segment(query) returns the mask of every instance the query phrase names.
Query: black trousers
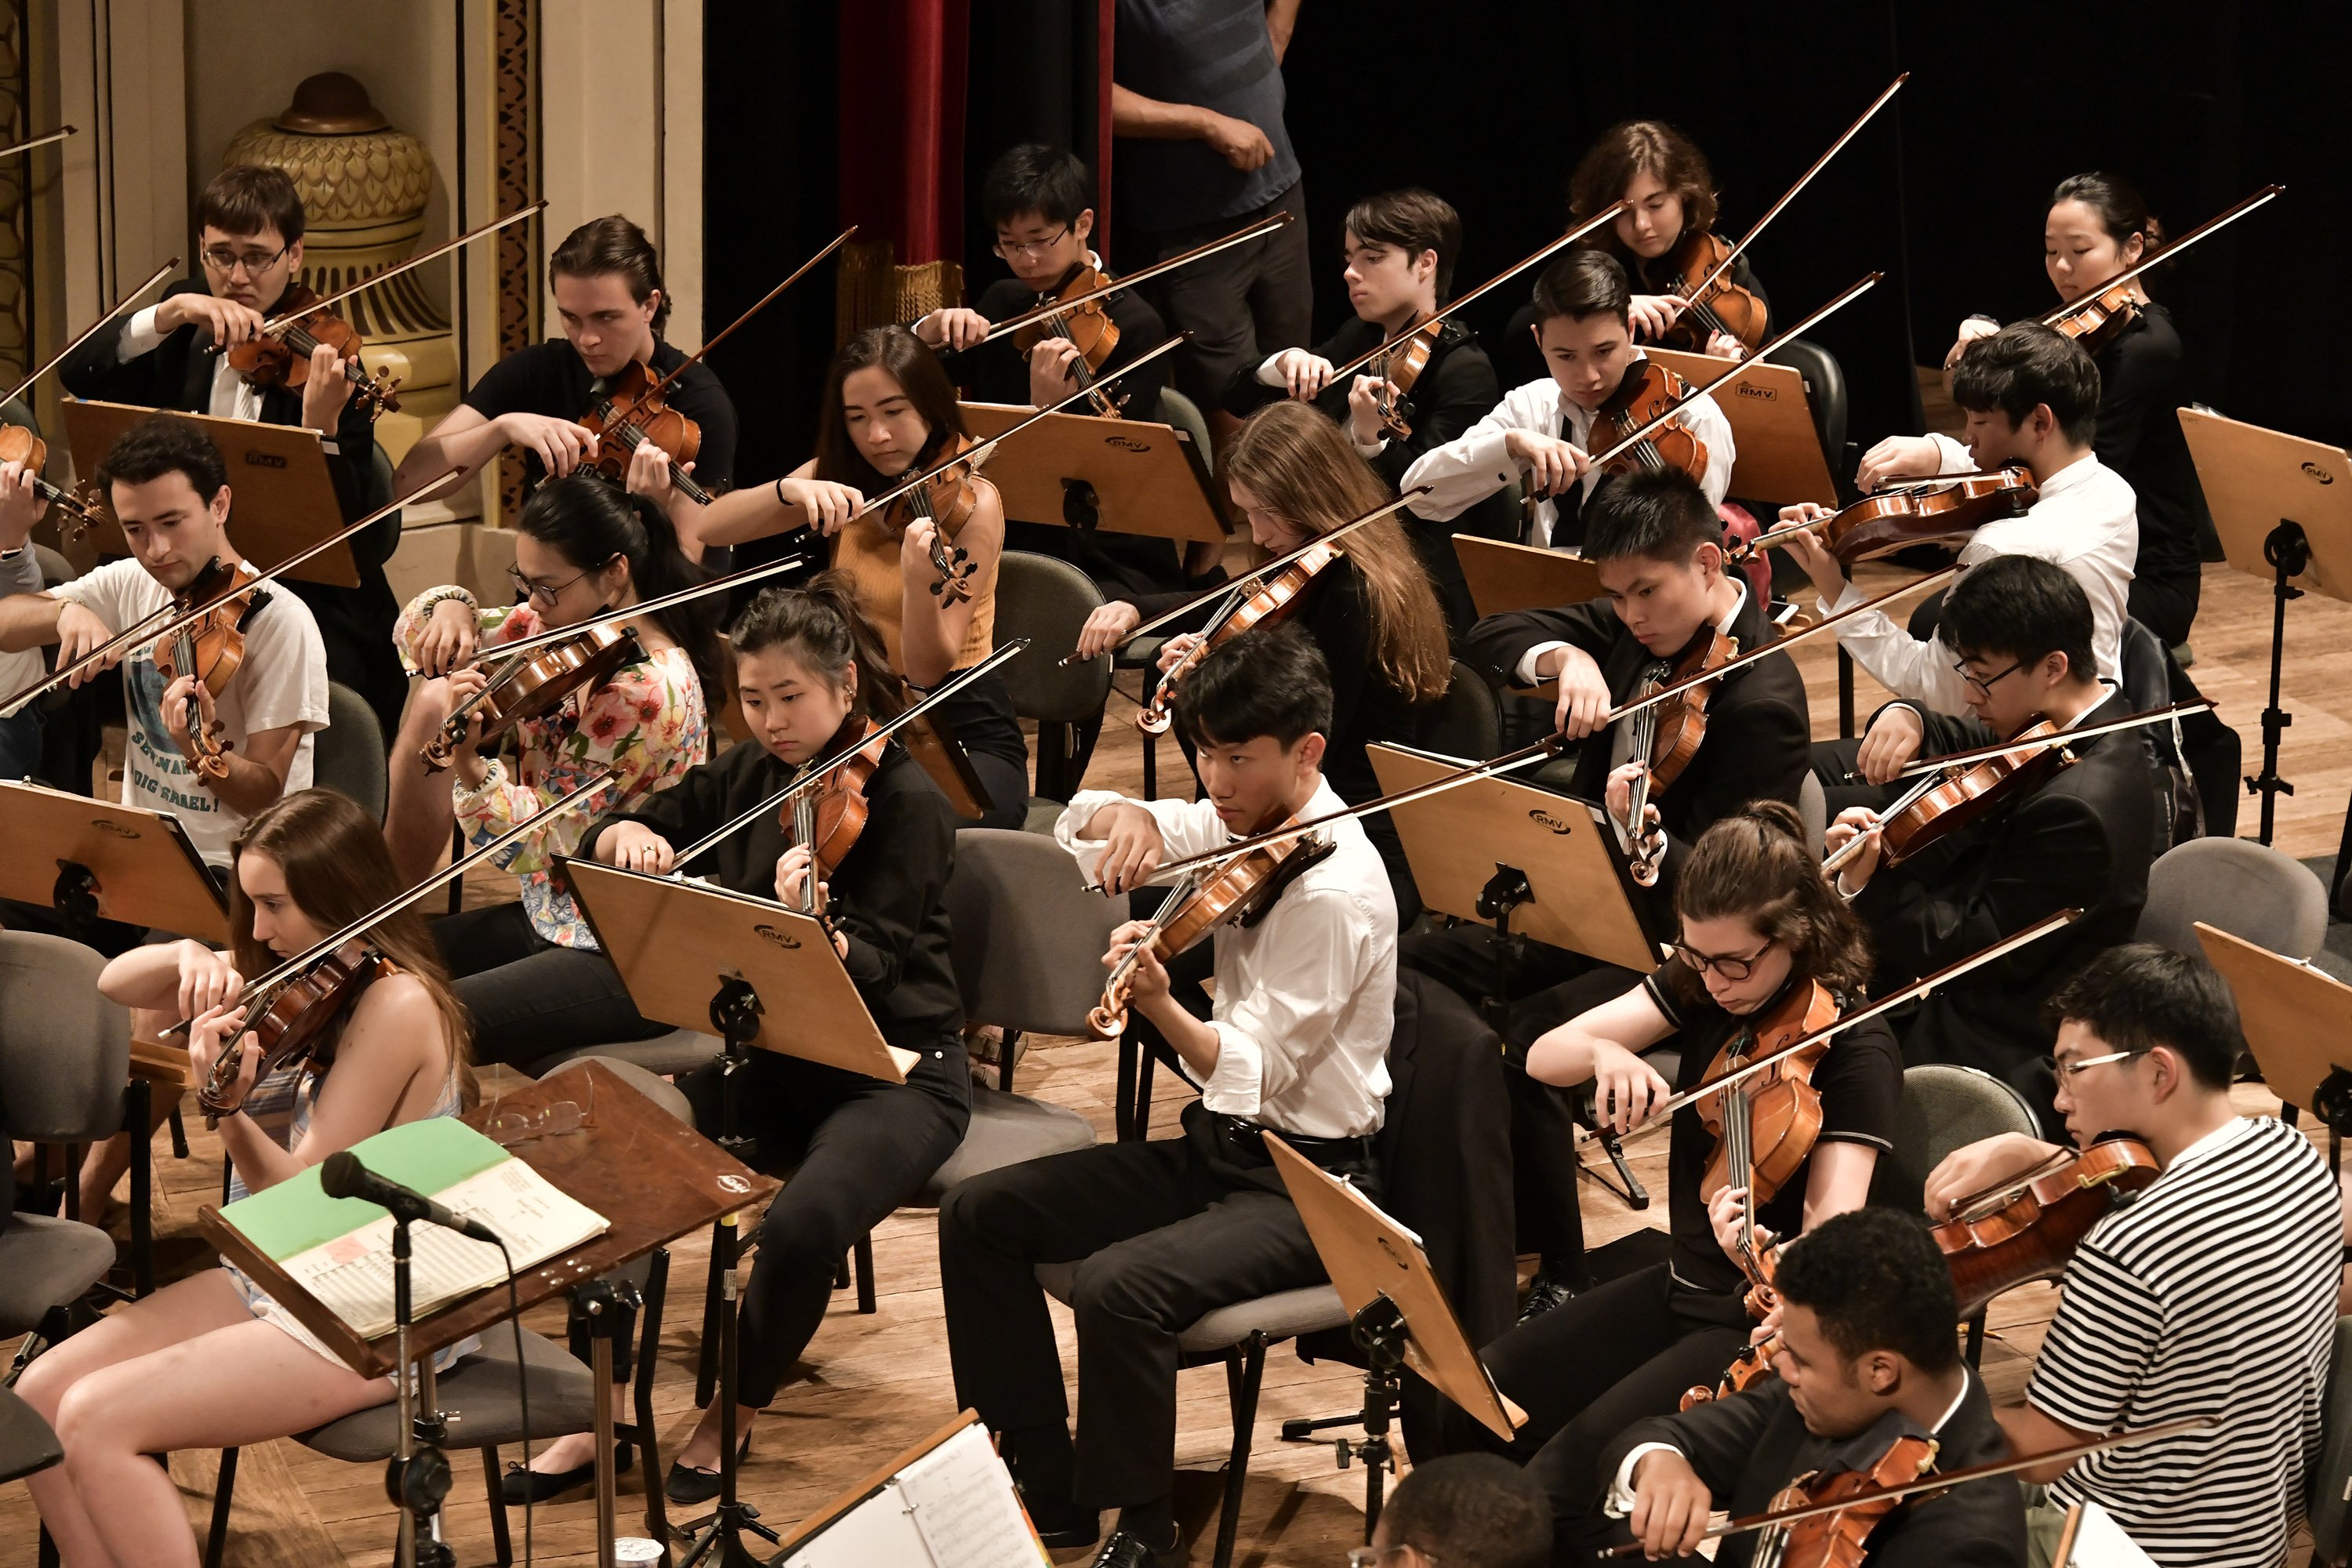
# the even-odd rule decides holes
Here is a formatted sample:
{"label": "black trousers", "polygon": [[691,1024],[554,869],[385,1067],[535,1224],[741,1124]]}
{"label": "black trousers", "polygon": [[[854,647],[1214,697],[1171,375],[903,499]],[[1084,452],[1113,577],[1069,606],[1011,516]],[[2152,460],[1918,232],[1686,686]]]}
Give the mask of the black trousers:
{"label": "black trousers", "polygon": [[[941,1277],[956,1397],[998,1432],[1062,1430],[1069,1414],[1046,1296],[1034,1276],[1036,1263],[1078,1263],[1073,1301],[1078,1344],[1078,1414],[1072,1502],[1097,1510],[1153,1502],[1172,1490],[1180,1332],[1214,1308],[1324,1280],[1327,1276],[1291,1201],[1262,1149],[1230,1145],[1197,1100],[1186,1108],[1182,1138],[1105,1144],[999,1170],[962,1184],[950,1194],[940,1220]],[[1377,1195],[1370,1163],[1331,1167]]]}
{"label": "black trousers", "polygon": [[[903,1086],[765,1051],[754,1051],[735,1083],[735,1131],[755,1140],[754,1168],[791,1174],[757,1229],[757,1252],[739,1317],[737,1398],[743,1405],[766,1408],[824,1321],[840,1259],[856,1241],[915,1195],[961,1142],[969,1121],[969,1068],[961,1039],[948,1035],[931,1044]],[[679,1080],[702,1132],[715,1138],[725,1131],[720,1068],[714,1064]]]}
{"label": "black trousers", "polygon": [[1570,1018],[1621,994],[1640,982],[1633,972],[1612,965],[1595,965],[1573,978],[1534,993],[1514,1005],[1505,1027],[1505,1080],[1510,1105],[1517,1237],[1520,1251],[1535,1250],[1556,1277],[1579,1285],[1585,1279],[1580,1158],[1577,1141],[1578,1111],[1589,1103],[1589,1089],[1566,1089],[1534,1079],[1527,1072],[1528,1051],[1537,1038]]}
{"label": "black trousers", "polygon": [[446,915],[432,922],[433,935],[453,978],[453,988],[474,1021],[474,1060],[526,1066],[566,1047],[646,1039],[666,1033],[669,1027],[640,1015],[616,969],[600,950],[568,948],[540,936],[521,903],[509,903]]}
{"label": "black trousers", "polygon": [[1218,408],[1225,386],[1238,368],[1255,365],[1277,348],[1311,342],[1314,261],[1307,242],[1303,183],[1295,183],[1259,209],[1196,226],[1143,237],[1143,247],[1156,260],[1167,258],[1281,213],[1293,213],[1296,221],[1274,234],[1226,249],[1146,284],[1169,331],[1190,331],[1190,342],[1173,359],[1172,379],[1177,388],[1205,411]]}
{"label": "black trousers", "polygon": [[1555,1521],[1555,1563],[1589,1563],[1589,1536],[1599,1526],[1605,1477],[1599,1468],[1606,1450],[1629,1425],[1640,1419],[1674,1414],[1686,1387],[1716,1384],[1748,1337],[1745,1330],[1694,1315],[1677,1304],[1666,1264],[1659,1264],[1601,1284],[1507,1334],[1481,1353],[1499,1390],[1527,1412],[1529,1419],[1508,1446],[1478,1427],[1488,1447],[1523,1463],[1550,1498]]}
{"label": "black trousers", "polygon": [[2201,595],[2201,569],[2192,564],[2186,572],[2163,575],[2136,574],[2128,591],[2127,614],[2155,633],[2168,649],[2188,641]]}

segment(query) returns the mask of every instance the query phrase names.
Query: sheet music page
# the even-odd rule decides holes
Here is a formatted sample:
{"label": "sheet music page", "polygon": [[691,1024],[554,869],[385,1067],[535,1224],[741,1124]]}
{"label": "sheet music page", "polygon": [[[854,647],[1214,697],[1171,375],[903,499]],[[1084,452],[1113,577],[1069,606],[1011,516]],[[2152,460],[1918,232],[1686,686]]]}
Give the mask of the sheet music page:
{"label": "sheet music page", "polygon": [[895,1483],[913,1507],[913,1517],[938,1568],[1036,1568],[1050,1562],[1021,1508],[1008,1471],[982,1426],[974,1423],[900,1473]]}
{"label": "sheet music page", "polygon": [[893,1568],[938,1568],[925,1539],[914,1522],[912,1510],[895,1479],[833,1521],[784,1561],[783,1568],[869,1568],[887,1563]]}

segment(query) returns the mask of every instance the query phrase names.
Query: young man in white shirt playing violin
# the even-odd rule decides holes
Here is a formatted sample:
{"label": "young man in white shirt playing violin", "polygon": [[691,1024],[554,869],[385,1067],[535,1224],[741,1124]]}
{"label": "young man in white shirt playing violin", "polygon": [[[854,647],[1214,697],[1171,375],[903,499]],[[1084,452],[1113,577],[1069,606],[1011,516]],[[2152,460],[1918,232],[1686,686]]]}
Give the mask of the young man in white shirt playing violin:
{"label": "young man in white shirt playing violin", "polygon": [[[1101,1509],[1120,1509],[1118,1527],[1093,1561],[1109,1568],[1160,1568],[1179,1562],[1172,1493],[1178,1333],[1213,1308],[1321,1281],[1325,1274],[1262,1138],[1275,1132],[1317,1164],[1376,1194],[1374,1147],[1390,1084],[1385,1060],[1394,1016],[1395,910],[1382,863],[1356,820],[1332,823],[1290,858],[1311,858],[1256,918],[1215,930],[1215,1007],[1205,1020],[1184,1010],[1143,922],[1121,925],[1103,963],[1117,973],[1133,957],[1128,1003],[1155,1027],[1202,1088],[1178,1139],[1110,1143],[1003,1169],[958,1185],[940,1212],[941,1275],[957,1396],[999,1434],[1031,1515],[1049,1546],[1091,1544]],[[1344,809],[1318,771],[1329,717],[1329,679],[1317,647],[1292,627],[1248,632],[1213,653],[1176,693],[1176,720],[1198,742],[1203,800],[1138,802],[1082,791],[1063,812],[1055,831],[1086,872],[1115,897],[1151,881],[1159,866],[1255,832]],[[1080,1421],[1074,1445],[1052,1323],[1033,1268],[1041,1262],[1075,1263]]]}

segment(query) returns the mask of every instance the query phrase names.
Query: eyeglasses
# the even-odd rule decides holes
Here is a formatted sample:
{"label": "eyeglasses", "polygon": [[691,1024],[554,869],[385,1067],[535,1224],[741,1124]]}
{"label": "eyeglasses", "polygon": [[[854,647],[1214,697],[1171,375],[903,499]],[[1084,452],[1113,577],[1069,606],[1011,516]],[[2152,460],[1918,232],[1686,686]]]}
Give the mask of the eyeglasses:
{"label": "eyeglasses", "polygon": [[1727,981],[1738,982],[1749,978],[1758,963],[1776,944],[1778,939],[1769,939],[1752,954],[1746,956],[1706,954],[1679,941],[1672,945],[1671,952],[1688,966],[1703,973],[1711,971]]}
{"label": "eyeglasses", "polygon": [[1024,242],[1012,242],[1000,239],[992,248],[997,255],[1009,261],[1017,258],[1034,259],[1043,256],[1073,231],[1066,224],[1059,232],[1043,240]]}
{"label": "eyeglasses", "polygon": [[209,270],[226,277],[241,267],[249,278],[257,277],[290,251],[290,242],[274,251],[239,250],[225,246],[211,247],[201,252],[201,260]]}
{"label": "eyeglasses", "polygon": [[562,582],[550,584],[538,584],[526,577],[513,565],[507,567],[508,574],[517,592],[525,595],[533,603],[546,606],[552,606],[565,589],[601,570],[602,566],[583,571]]}
{"label": "eyeglasses", "polygon": [[[1395,1555],[1410,1548],[1410,1542],[1384,1547],[1359,1547],[1350,1549],[1348,1557],[1349,1568],[1379,1568]],[[1423,1562],[1433,1565],[1441,1563],[1441,1559],[1423,1552],[1419,1554]]]}
{"label": "eyeglasses", "polygon": [[2006,677],[2025,667],[2029,660],[2020,659],[2005,668],[1991,676],[1980,679],[1971,673],[1966,660],[1955,661],[1952,668],[1963,679],[1969,689],[1981,699],[1990,699],[1991,687]]}
{"label": "eyeglasses", "polygon": [[593,1126],[593,1078],[587,1075],[589,1106],[568,1100],[555,1101],[530,1114],[520,1111],[500,1112],[495,1101],[484,1125],[488,1135],[499,1145],[508,1147],[543,1137],[562,1136]]}
{"label": "eyeglasses", "polygon": [[2063,1060],[2053,1056],[2045,1058],[2062,1085],[2070,1085],[2078,1075],[2090,1068],[2119,1061],[2145,1054],[2144,1052],[2125,1050],[2110,1052],[2070,1060]]}

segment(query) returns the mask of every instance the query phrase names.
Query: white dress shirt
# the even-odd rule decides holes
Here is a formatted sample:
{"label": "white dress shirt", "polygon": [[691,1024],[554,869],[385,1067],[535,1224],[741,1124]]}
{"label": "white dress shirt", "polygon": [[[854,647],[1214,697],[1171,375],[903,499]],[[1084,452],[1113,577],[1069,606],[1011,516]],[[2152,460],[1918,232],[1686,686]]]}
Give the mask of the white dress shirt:
{"label": "white dress shirt", "polygon": [[[1405,471],[1400,491],[1428,484],[1431,493],[1413,503],[1414,514],[1434,521],[1448,521],[1507,485],[1520,471],[1505,448],[1509,432],[1517,429],[1562,438],[1591,453],[1593,414],[1572,400],[1549,377],[1513,388],[1494,409],[1456,440],[1428,449]],[[1678,411],[1707,450],[1708,463],[1701,486],[1710,503],[1719,505],[1727,494],[1737,453],[1731,429],[1712,397],[1701,394]],[[1527,543],[1548,548],[1558,513],[1549,496],[1537,501]],[[1601,475],[1595,469],[1580,481],[1583,497],[1588,501]]]}
{"label": "white dress shirt", "polygon": [[[1386,870],[1357,819],[1322,828],[1338,847],[1285,889],[1265,917],[1248,929],[1222,924],[1214,931],[1215,985],[1211,1026],[1219,1037],[1219,1059],[1201,1089],[1205,1108],[1273,1129],[1313,1138],[1360,1137],[1379,1131],[1391,1080],[1384,1062],[1394,1026],[1397,914]],[[1112,804],[1138,804],[1151,814],[1165,838],[1167,860],[1223,847],[1234,838],[1207,800],[1132,802],[1111,791],[1080,791],[1056,820],[1055,836],[1091,880],[1105,842],[1080,835],[1097,811]],[[1346,808],[1326,781],[1300,814],[1310,818]]]}
{"label": "white dress shirt", "polygon": [[[258,423],[262,418],[262,388],[232,367],[228,353],[199,349],[203,353],[213,353],[215,370],[205,410],[211,416]],[[151,306],[135,312],[122,326],[118,350],[119,357],[125,363],[154,352],[168,335],[156,330],[157,306]],[[321,437],[321,447],[330,454],[339,450],[336,437],[331,432]]]}
{"label": "white dress shirt", "polygon": [[[2084,589],[2094,617],[2093,651],[2100,677],[2109,684],[2120,684],[2120,637],[2137,552],[2137,496],[2127,482],[2093,456],[2087,455],[2038,483],[2038,500],[2022,516],[1987,523],[1974,533],[1958,556],[1961,572],[1995,556],[2012,553],[2036,556],[2060,566]],[[1895,694],[1949,714],[1965,712],[1965,680],[1953,668],[1957,656],[1938,636],[1923,643],[1880,610],[1850,617],[1834,629],[1839,642],[1870,674]],[[1974,472],[1977,467],[1964,445],[1936,435],[1943,473]],[[1824,616],[1864,602],[1864,594],[1850,582],[1835,602],[1817,601]]]}

